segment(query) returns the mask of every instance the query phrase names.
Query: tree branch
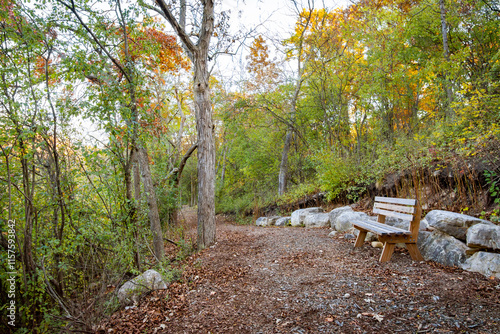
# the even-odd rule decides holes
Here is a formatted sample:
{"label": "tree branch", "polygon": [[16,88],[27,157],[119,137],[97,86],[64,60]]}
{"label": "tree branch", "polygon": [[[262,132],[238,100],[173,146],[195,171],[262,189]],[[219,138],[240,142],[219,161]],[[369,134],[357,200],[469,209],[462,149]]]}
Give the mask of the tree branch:
{"label": "tree branch", "polygon": [[[209,44],[209,41],[212,35],[214,27],[214,8],[213,10],[214,5],[213,0],[205,0],[204,3],[202,23],[199,35],[200,35],[198,41],[197,45],[199,46],[203,43]],[[208,47],[205,48],[208,50]],[[160,0],[158,1],[164,1]]]}
{"label": "tree branch", "polygon": [[123,74],[126,78],[129,83],[133,82],[132,81],[128,73],[118,60],[114,58],[104,45],[102,44],[92,30],[87,25],[82,19],[76,10],[76,8],[73,0],[71,0],[71,5],[61,0],[55,0],[64,6],[72,12],[78,20],[82,26],[90,35],[92,39]]}
{"label": "tree branch", "polygon": [[172,178],[176,184],[177,185],[179,184],[181,175],[187,161],[193,153],[197,148],[198,147],[198,143],[194,143],[190,148],[183,157],[179,164],[179,167],[175,168],[171,171],[167,177],[167,179],[168,179]]}
{"label": "tree branch", "polygon": [[[196,45],[194,45],[188,35],[175,18],[170,10],[169,10],[167,5],[164,0],[154,0],[156,4],[160,7],[162,14],[170,24],[176,32],[187,51],[191,59],[193,59],[191,55],[197,53],[198,49]],[[152,9],[158,12],[159,11],[148,6],[148,8]]]}

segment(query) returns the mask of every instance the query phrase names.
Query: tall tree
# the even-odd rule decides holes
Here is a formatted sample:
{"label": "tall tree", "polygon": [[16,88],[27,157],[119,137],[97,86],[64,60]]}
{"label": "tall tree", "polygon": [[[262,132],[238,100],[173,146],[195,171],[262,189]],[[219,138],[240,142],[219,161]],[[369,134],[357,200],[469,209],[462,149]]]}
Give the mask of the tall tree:
{"label": "tall tree", "polygon": [[214,29],[214,0],[201,0],[202,18],[196,35],[198,40],[193,41],[185,28],[185,1],[182,1],[179,21],[174,17],[171,7],[163,0],[156,0],[157,7],[148,7],[162,14],[176,32],[184,46],[193,65],[193,76],[194,98],[198,144],[198,236],[197,240],[198,248],[202,249],[215,243],[216,234],[215,217],[215,159],[214,126],[212,115],[212,106],[209,87],[209,71],[208,67],[210,42]]}

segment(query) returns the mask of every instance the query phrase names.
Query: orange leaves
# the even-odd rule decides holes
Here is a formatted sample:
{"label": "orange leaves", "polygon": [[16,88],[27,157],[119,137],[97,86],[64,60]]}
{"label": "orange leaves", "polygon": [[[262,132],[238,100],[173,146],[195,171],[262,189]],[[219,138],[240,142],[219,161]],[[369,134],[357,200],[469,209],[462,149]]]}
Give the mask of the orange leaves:
{"label": "orange leaves", "polygon": [[14,1],[10,0],[0,0],[0,7],[2,8],[2,12],[0,12],[0,22],[2,22],[3,24],[5,18],[9,17],[12,20],[14,20],[15,16],[13,9],[14,9]]}
{"label": "orange leaves", "polygon": [[180,69],[189,69],[189,63],[182,53],[182,49],[178,44],[175,36],[167,34],[154,28],[146,27],[133,32],[129,37],[130,39],[130,48],[129,52],[133,62],[140,59],[144,60],[147,65],[162,72],[176,72]]}
{"label": "orange leaves", "polygon": [[254,41],[250,50],[250,54],[247,58],[251,59],[251,63],[249,67],[249,72],[253,72],[255,67],[259,65],[266,66],[271,65],[267,58],[269,57],[268,48],[262,36],[260,34]]}
{"label": "orange leaves", "polygon": [[168,133],[169,128],[168,130],[167,122],[157,113],[153,112],[153,113],[149,115],[148,120],[140,120],[139,123],[143,129],[149,133],[150,134],[156,137],[160,137],[160,135]]}
{"label": "orange leaves", "polygon": [[45,72],[45,67],[46,59],[41,56],[36,57],[34,73],[37,78],[40,78],[44,76]]}
{"label": "orange leaves", "polygon": [[47,59],[42,56],[38,56],[35,61],[34,68],[34,74],[36,78],[43,80],[45,80],[46,70],[46,65],[47,67],[48,82],[50,86],[59,80],[54,76],[55,73],[53,65],[51,67],[52,61],[50,58],[47,62]]}

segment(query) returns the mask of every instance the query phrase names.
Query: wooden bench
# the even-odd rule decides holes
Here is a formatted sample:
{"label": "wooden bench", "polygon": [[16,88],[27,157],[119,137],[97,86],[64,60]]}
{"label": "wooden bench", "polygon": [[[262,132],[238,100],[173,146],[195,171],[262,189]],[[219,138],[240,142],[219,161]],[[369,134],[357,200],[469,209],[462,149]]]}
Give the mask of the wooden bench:
{"label": "wooden bench", "polygon": [[[353,226],[360,231],[356,241],[354,247],[359,247],[363,245],[367,232],[371,232],[377,235],[380,242],[384,244],[383,250],[379,260],[381,262],[389,261],[393,253],[394,249],[396,243],[405,243],[408,250],[413,260],[420,261],[424,260],[417,247],[417,241],[421,216],[421,207],[416,199],[406,199],[383,197],[375,197],[375,201],[373,209],[373,213],[378,214],[378,222],[370,221],[358,221],[352,222]],[[409,222],[409,226],[408,230],[403,229],[391,226],[385,224],[386,217],[393,217],[402,219]]]}

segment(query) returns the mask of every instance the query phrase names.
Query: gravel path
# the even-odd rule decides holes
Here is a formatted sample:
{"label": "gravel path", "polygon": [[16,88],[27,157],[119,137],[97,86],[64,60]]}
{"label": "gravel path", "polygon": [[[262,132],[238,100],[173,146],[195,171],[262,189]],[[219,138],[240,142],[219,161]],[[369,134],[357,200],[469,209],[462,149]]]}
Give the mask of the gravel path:
{"label": "gravel path", "polygon": [[146,296],[136,308],[117,312],[99,326],[102,333],[318,333],[500,333],[500,280],[486,278],[481,275],[439,265],[432,262],[413,262],[406,250],[397,250],[389,263],[381,264],[377,261],[381,251],[368,245],[354,250],[352,240],[343,239],[342,235],[330,238],[326,229],[284,228],[266,228],[250,226],[240,226],[224,223],[218,225],[218,243],[213,247],[191,257],[185,262],[182,278],[164,291],[158,291]]}

